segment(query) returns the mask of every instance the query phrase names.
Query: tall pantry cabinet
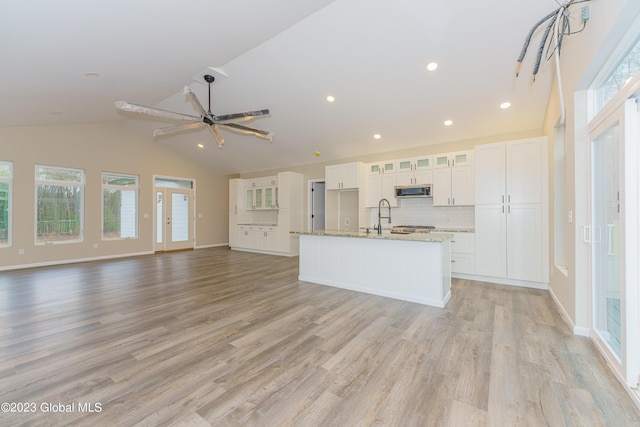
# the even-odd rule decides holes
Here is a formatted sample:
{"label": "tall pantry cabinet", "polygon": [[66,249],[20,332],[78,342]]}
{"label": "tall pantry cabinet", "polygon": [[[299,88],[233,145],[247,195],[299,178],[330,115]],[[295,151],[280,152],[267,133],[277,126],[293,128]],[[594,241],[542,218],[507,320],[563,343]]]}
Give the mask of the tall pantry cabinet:
{"label": "tall pantry cabinet", "polygon": [[476,275],[505,279],[507,283],[547,286],[549,281],[548,164],[548,149],[546,136],[502,143],[475,146],[475,204]]}

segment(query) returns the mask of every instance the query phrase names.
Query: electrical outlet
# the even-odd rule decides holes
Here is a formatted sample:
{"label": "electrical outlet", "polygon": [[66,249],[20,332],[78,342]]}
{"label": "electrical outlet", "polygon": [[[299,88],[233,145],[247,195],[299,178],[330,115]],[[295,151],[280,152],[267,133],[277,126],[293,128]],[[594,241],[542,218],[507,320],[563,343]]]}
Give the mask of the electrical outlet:
{"label": "electrical outlet", "polygon": [[20,255],[24,255],[25,252],[24,249],[18,249],[18,254]]}
{"label": "electrical outlet", "polygon": [[348,217],[347,216],[344,220],[345,225],[350,225],[350,218]]}
{"label": "electrical outlet", "polygon": [[583,6],[581,10],[581,19],[583,23],[586,23],[589,19],[589,6]]}
{"label": "electrical outlet", "polygon": [[96,243],[94,243],[93,246],[94,249],[97,249],[98,248],[98,244]]}

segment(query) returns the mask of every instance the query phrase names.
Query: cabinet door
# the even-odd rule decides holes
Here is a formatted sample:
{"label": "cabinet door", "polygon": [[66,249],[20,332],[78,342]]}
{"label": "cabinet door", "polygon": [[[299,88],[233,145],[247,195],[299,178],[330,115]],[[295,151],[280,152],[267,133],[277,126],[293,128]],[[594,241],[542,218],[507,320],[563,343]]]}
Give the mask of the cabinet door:
{"label": "cabinet door", "polygon": [[332,165],[325,167],[325,180],[326,190],[335,190],[340,189],[342,178],[341,169],[342,171],[342,165]]}
{"label": "cabinet door", "polygon": [[413,162],[414,164],[414,170],[417,171],[421,171],[429,169],[432,169],[433,165],[432,164],[432,156],[422,156],[420,157],[416,157]]}
{"label": "cabinet door", "polygon": [[498,204],[506,202],[506,180],[505,149],[504,144],[490,144],[490,145],[475,146],[475,204]]}
{"label": "cabinet door", "polygon": [[246,209],[250,210],[255,209],[254,196],[254,190],[252,189],[247,189],[246,192],[245,203]]}
{"label": "cabinet door", "polygon": [[359,174],[360,176],[359,164],[349,164],[343,165],[342,172],[342,189],[353,189],[359,187]]}
{"label": "cabinet door", "polygon": [[473,205],[475,200],[474,195],[474,177],[472,167],[473,166],[470,165],[466,166],[459,166],[451,169],[451,205]]}
{"label": "cabinet door", "polygon": [[367,176],[366,191],[366,207],[377,207],[379,201],[382,197],[382,183],[383,175],[379,173],[377,174],[369,175]]}
{"label": "cabinet door", "polygon": [[543,281],[543,261],[541,204],[512,204],[507,207],[507,267],[508,277],[515,279],[533,281]]}
{"label": "cabinet door", "polygon": [[274,192],[274,187],[266,187],[264,190],[264,208],[268,209],[272,209],[275,207]]}
{"label": "cabinet door", "polygon": [[[395,173],[386,172],[381,175],[382,179],[380,189],[380,197],[378,201],[383,198],[387,199],[391,207],[397,207],[397,200],[395,197],[395,190],[397,174]],[[376,207],[378,206],[376,203]]]}
{"label": "cabinet door", "polygon": [[449,153],[443,153],[445,154],[434,155],[433,158],[433,167],[436,168],[446,168],[450,167],[450,160]]}
{"label": "cabinet door", "polygon": [[475,205],[475,266],[476,274],[480,275],[496,277],[506,277],[507,271],[506,259],[507,255],[506,242],[506,214],[504,205]]}
{"label": "cabinet door", "polygon": [[264,194],[264,188],[256,188],[254,191],[254,205],[255,209],[262,209],[265,207],[264,204],[264,197],[263,192]]}
{"label": "cabinet door", "polygon": [[433,182],[433,170],[431,169],[419,169],[414,172],[414,184],[432,184]]}
{"label": "cabinet door", "polygon": [[433,206],[447,206],[451,204],[451,168],[436,168],[433,172]]}
{"label": "cabinet door", "polygon": [[370,163],[366,165],[367,175],[377,175],[381,173],[381,165],[378,163]]}
{"label": "cabinet door", "polygon": [[451,161],[449,166],[454,167],[472,165],[473,161],[473,151],[465,151],[450,153],[449,157]]}
{"label": "cabinet door", "polygon": [[413,179],[414,175],[413,171],[409,170],[410,171],[398,172],[396,174],[396,181],[397,185],[401,186],[404,185],[413,185],[414,183]]}
{"label": "cabinet door", "polygon": [[544,169],[542,162],[548,161],[543,156],[543,142],[538,139],[507,143],[506,148],[507,198],[509,203],[542,203],[543,196],[543,179],[542,172]]}
{"label": "cabinet door", "polygon": [[404,160],[399,160],[397,163],[397,171],[400,172],[405,172],[412,171],[413,169],[413,161],[410,159],[402,159]]}

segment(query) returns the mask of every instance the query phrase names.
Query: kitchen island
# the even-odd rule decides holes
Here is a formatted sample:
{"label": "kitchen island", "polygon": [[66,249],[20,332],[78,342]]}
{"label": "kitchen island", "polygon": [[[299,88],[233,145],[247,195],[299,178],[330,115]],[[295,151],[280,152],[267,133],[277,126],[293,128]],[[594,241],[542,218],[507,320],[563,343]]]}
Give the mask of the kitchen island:
{"label": "kitchen island", "polygon": [[424,233],[402,234],[333,231],[324,230],[309,232],[296,232],[299,236],[299,280],[363,292],[443,308],[451,297],[450,235]]}

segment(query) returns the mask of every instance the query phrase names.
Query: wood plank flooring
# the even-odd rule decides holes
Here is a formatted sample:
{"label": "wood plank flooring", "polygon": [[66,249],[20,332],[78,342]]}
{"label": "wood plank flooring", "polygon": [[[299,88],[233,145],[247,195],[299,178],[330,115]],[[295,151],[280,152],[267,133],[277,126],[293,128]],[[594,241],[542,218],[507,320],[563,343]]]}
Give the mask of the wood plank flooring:
{"label": "wood plank flooring", "polygon": [[442,309],[298,281],[298,259],[246,253],[217,248],[0,273],[0,403],[33,404],[31,413],[0,412],[0,426],[32,425],[151,426],[162,425],[227,426],[640,426],[640,414],[586,338],[573,336],[556,311],[546,291],[459,280],[453,282],[451,301]]}

